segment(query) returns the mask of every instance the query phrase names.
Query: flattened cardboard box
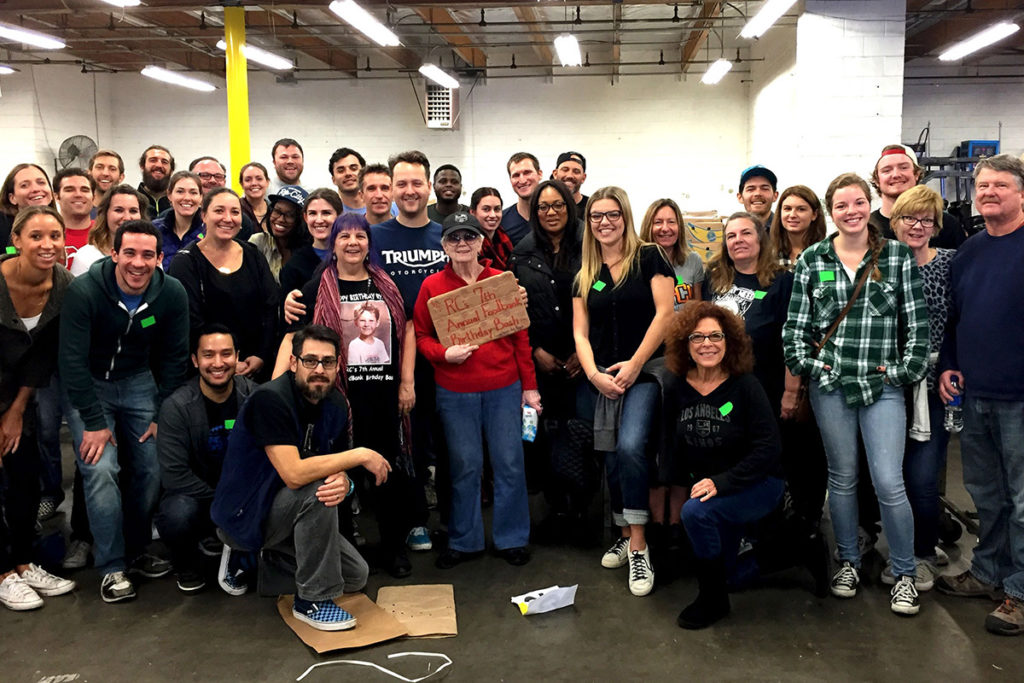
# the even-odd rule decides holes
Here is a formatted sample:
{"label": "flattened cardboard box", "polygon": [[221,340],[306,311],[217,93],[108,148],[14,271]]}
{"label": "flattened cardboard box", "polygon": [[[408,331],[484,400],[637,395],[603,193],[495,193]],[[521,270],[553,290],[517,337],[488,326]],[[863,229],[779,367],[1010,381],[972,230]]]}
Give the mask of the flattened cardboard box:
{"label": "flattened cardboard box", "polygon": [[429,299],[427,303],[440,343],[447,348],[459,344],[480,344],[512,334],[529,326],[529,317],[520,297],[519,287],[512,272],[505,272],[500,275],[494,276]]}
{"label": "flattened cardboard box", "polygon": [[375,605],[365,594],[355,593],[336,598],[335,603],[353,615],[357,620],[356,628],[344,631],[320,631],[296,619],[292,612],[293,599],[291,595],[280,596],[276,602],[279,613],[285,622],[306,645],[321,653],[342,649],[362,647],[407,635],[407,629],[388,612]]}
{"label": "flattened cardboard box", "polygon": [[388,586],[379,589],[377,597],[377,605],[392,614],[408,631],[408,637],[425,637],[440,638],[457,636],[458,632],[453,588],[451,584],[430,585]]}

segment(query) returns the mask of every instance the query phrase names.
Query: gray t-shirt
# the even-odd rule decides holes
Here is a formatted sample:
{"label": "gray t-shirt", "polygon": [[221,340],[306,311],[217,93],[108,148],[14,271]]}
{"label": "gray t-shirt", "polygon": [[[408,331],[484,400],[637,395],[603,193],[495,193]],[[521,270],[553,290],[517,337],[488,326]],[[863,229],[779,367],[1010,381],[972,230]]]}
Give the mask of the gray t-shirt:
{"label": "gray t-shirt", "polygon": [[701,285],[705,279],[705,271],[703,262],[698,254],[690,251],[684,264],[673,266],[675,274],[674,303],[674,310],[679,311],[683,304],[699,295],[701,289]]}

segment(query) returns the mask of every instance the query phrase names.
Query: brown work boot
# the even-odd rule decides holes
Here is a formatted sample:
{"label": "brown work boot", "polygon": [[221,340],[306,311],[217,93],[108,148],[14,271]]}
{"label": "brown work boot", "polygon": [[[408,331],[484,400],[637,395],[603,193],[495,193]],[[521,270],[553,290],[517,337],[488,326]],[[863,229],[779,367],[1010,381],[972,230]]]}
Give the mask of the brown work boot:
{"label": "brown work boot", "polygon": [[985,618],[985,627],[989,632],[1001,635],[1019,635],[1024,634],[1024,602],[1015,598],[1007,596],[1001,604]]}

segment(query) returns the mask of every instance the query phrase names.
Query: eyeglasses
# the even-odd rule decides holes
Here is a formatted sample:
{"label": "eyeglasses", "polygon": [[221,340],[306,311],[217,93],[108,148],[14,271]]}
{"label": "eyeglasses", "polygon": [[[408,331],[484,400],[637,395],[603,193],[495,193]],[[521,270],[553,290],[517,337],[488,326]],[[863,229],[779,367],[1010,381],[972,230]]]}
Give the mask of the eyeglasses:
{"label": "eyeglasses", "polygon": [[916,226],[919,222],[923,228],[930,228],[934,227],[936,222],[934,218],[919,218],[904,215],[899,217],[901,221],[910,227]]}
{"label": "eyeglasses", "polygon": [[318,365],[322,365],[325,370],[330,370],[335,368],[338,364],[338,359],[335,357],[329,357],[319,358],[311,356],[306,356],[304,357],[299,357],[298,360],[304,368],[311,370],[315,369]]}
{"label": "eyeglasses", "polygon": [[219,182],[223,183],[226,178],[226,174],[217,174],[206,172],[201,172],[197,174],[201,180],[206,181],[213,179]]}
{"label": "eyeglasses", "polygon": [[477,232],[461,231],[447,235],[444,239],[447,243],[453,244],[457,244],[461,242],[471,243],[476,241],[480,236]]}
{"label": "eyeglasses", "polygon": [[538,204],[537,209],[539,213],[547,213],[553,210],[560,213],[566,209],[566,202],[562,201],[557,201],[549,204],[545,203]]}
{"label": "eyeglasses", "polygon": [[296,214],[292,210],[288,209],[281,210],[275,206],[271,211],[269,215],[276,215],[282,218],[289,219],[293,221],[296,220]]}
{"label": "eyeglasses", "polygon": [[710,341],[714,343],[719,343],[725,340],[725,334],[717,331],[709,334],[695,333],[690,334],[687,338],[690,343],[695,345],[703,343],[705,341]]}
{"label": "eyeglasses", "polygon": [[611,210],[613,211],[599,212],[591,212],[589,215],[590,222],[596,225],[600,224],[605,217],[611,222],[617,221],[622,217],[623,213],[621,210]]}

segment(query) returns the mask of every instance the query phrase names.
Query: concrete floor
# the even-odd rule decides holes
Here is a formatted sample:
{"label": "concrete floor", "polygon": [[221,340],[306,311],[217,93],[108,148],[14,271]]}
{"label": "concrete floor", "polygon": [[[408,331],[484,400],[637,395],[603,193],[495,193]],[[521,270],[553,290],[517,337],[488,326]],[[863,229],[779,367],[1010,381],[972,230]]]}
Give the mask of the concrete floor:
{"label": "concrete floor", "polygon": [[[664,680],[695,676],[710,680],[863,681],[1021,681],[1021,642],[988,634],[983,627],[984,616],[995,606],[987,601],[955,599],[932,592],[923,594],[921,615],[906,620],[889,612],[887,588],[876,581],[882,565],[878,555],[865,564],[863,589],[854,600],[816,599],[807,591],[808,581],[798,570],[772,577],[766,586],[732,595],[733,614],[714,627],[698,632],[683,631],[674,624],[677,613],[696,594],[693,578],[679,579],[641,599],[628,594],[625,569],[607,570],[599,566],[600,549],[534,547],[533,562],[519,569],[489,555],[446,572],[433,568],[434,553],[413,554],[413,576],[399,582],[382,573],[371,576],[366,592],[372,599],[380,586],[398,583],[453,583],[460,635],[451,639],[394,641],[352,652],[317,655],[300,641],[278,617],[273,600],[252,595],[229,597],[214,585],[198,595],[184,596],[177,591],[172,577],[138,582],[138,600],[123,605],[105,605],[98,597],[99,578],[91,568],[73,574],[80,587],[72,595],[47,599],[44,609],[26,614],[0,610],[0,681],[32,683],[66,681],[292,681],[313,663],[338,659],[368,659],[412,678],[426,674],[427,664],[415,658],[387,662],[387,654],[410,651],[443,652],[455,663],[437,678],[461,681],[496,680]],[[508,602],[511,595],[555,584],[580,584],[574,608],[525,618]],[[394,679],[364,667],[338,666],[317,668],[304,681],[390,681]],[[963,570],[974,538],[964,534],[947,572]],[[964,501],[955,449],[951,447],[950,496]]]}

